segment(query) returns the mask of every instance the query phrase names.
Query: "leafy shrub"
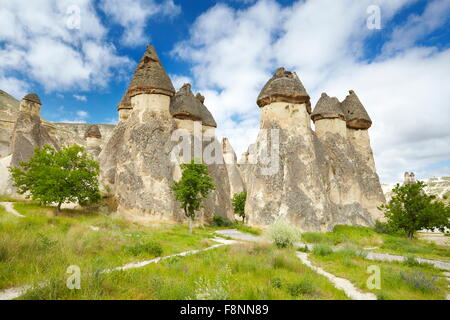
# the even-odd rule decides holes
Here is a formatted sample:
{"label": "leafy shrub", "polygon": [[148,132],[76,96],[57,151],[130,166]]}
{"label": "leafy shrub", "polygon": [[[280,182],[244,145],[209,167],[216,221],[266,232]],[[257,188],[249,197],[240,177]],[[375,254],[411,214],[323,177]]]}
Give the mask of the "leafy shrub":
{"label": "leafy shrub", "polygon": [[376,220],[374,228],[375,232],[379,233],[380,234],[389,234],[393,233],[386,222],[382,222],[378,220]]}
{"label": "leafy shrub", "polygon": [[323,256],[329,255],[333,253],[333,251],[331,247],[326,245],[320,244],[319,245],[315,245],[312,251],[312,252],[314,255]]}
{"label": "leafy shrub", "polygon": [[286,220],[282,219],[278,219],[277,221],[270,226],[269,232],[269,236],[273,241],[278,248],[283,248],[292,247],[296,242],[300,240],[301,236],[299,230],[291,224],[289,224]]}
{"label": "leafy shrub", "polygon": [[315,290],[312,280],[308,278],[304,278],[297,282],[288,285],[287,288],[291,296],[296,297],[300,295],[309,295],[314,294]]}
{"label": "leafy shrub", "polygon": [[219,216],[214,216],[213,219],[213,221],[211,225],[217,227],[231,227],[233,226],[233,222],[223,217]]}
{"label": "leafy shrub", "polygon": [[416,289],[424,293],[437,290],[436,284],[435,283],[439,276],[434,275],[430,275],[419,271],[409,273],[407,272],[401,272],[400,276],[402,280],[408,284],[411,288]]}
{"label": "leafy shrub", "polygon": [[158,242],[150,241],[148,242],[142,243],[138,243],[127,248],[129,253],[135,256],[142,255],[147,255],[149,254],[153,256],[158,257],[162,255],[163,251],[162,247]]}
{"label": "leafy shrub", "polygon": [[272,287],[274,288],[278,288],[278,289],[282,287],[283,285],[283,281],[281,279],[276,277],[277,278],[272,278],[270,282]]}

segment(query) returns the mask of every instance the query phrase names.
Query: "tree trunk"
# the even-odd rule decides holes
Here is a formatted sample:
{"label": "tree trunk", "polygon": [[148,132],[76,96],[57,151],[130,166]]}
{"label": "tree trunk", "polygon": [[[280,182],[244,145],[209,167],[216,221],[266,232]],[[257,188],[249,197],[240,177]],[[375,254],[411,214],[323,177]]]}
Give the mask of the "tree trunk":
{"label": "tree trunk", "polygon": [[57,208],[57,212],[61,212],[61,208],[62,202],[59,202]]}
{"label": "tree trunk", "polygon": [[189,217],[189,231],[191,235],[192,233],[193,230],[192,229],[192,217]]}
{"label": "tree trunk", "polygon": [[245,216],[243,216],[242,219],[243,224],[245,224]]}

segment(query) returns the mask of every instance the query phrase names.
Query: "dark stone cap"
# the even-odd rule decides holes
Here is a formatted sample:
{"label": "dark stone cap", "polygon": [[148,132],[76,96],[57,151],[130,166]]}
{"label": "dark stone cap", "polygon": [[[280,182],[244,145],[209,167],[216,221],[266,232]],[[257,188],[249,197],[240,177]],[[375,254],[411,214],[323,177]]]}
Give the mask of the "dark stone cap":
{"label": "dark stone cap", "polygon": [[172,99],[169,110],[171,114],[174,118],[183,119],[187,119],[195,121],[202,121],[202,124],[206,126],[217,127],[217,125],[212,115],[203,103],[204,102],[204,98],[201,94],[193,95],[190,84],[184,84]]}
{"label": "dark stone cap", "polygon": [[41,101],[39,97],[36,93],[30,93],[26,95],[23,98],[23,100],[26,100],[32,102],[39,103],[37,104],[41,105]]}
{"label": "dark stone cap", "polygon": [[129,87],[128,92],[130,98],[140,94],[161,94],[169,96],[173,96],[175,92],[172,82],[164,69],[154,47],[150,45],[146,47],[146,51],[136,67],[134,74]]}
{"label": "dark stone cap", "polygon": [[129,97],[128,90],[124,95],[119,103],[117,108],[118,110],[125,109],[132,109],[131,100],[130,95]]}
{"label": "dark stone cap", "polygon": [[372,122],[367,112],[354,91],[350,90],[344,101],[341,103],[341,107],[344,111],[347,123],[347,128],[360,129],[366,129],[371,128]]}
{"label": "dark stone cap", "polygon": [[345,121],[344,111],[341,109],[341,105],[339,101],[336,97],[329,97],[326,93],[322,93],[322,94],[316,105],[312,114],[311,113],[311,118],[314,122],[318,120],[324,119],[328,119],[339,118]]}
{"label": "dark stone cap", "polygon": [[92,138],[96,138],[100,139],[102,136],[100,131],[98,125],[94,124],[90,126],[89,126],[86,132],[85,133],[85,138],[89,137]]}
{"label": "dark stone cap", "polygon": [[307,105],[308,112],[311,113],[310,98],[300,80],[295,72],[286,71],[284,68],[278,68],[273,76],[264,86],[257,99],[257,103],[259,107],[264,107],[264,106],[274,102],[302,103],[306,103]]}

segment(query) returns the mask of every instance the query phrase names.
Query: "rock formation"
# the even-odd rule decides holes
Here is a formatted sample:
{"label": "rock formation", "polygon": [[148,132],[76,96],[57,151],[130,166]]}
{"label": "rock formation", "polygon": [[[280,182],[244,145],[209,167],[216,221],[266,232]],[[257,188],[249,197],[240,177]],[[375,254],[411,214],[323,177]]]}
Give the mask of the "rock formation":
{"label": "rock formation", "polygon": [[283,217],[303,230],[330,230],[336,224],[371,225],[380,214],[375,207],[384,201],[378,177],[370,160],[372,153],[367,151],[368,142],[367,123],[361,113],[362,104],[357,105],[354,92],[341,105],[336,98],[331,98],[324,94],[320,98],[312,115],[316,126],[316,133],[311,128],[311,112],[310,99],[303,85],[296,74],[280,68],[262,89],[257,101],[261,114],[260,124],[261,128],[255,146],[255,150],[247,155],[256,157],[256,164],[249,164],[246,173],[248,200],[246,206],[250,224],[262,226],[269,225],[277,219]]}
{"label": "rock formation", "polygon": [[[170,187],[181,175],[179,163],[189,161],[195,154],[191,153],[188,159],[173,158],[173,151],[179,140],[172,138],[174,130],[180,129],[185,131],[189,139],[189,149],[194,148],[194,128],[196,121],[201,121],[199,129],[199,153],[201,157],[204,148],[203,137],[208,130],[216,127],[215,121],[202,102],[201,96],[194,97],[188,85],[183,86],[177,94],[161,63],[153,46],[149,46],[137,67],[127,92],[131,102],[131,109],[127,119],[122,118],[100,156],[102,182],[110,186],[119,203],[118,212],[122,215],[135,220],[151,221],[180,222],[184,217]],[[210,219],[214,214],[228,216],[230,209],[228,181],[224,165],[209,164],[209,171],[219,188],[210,195],[201,214],[201,219]]]}
{"label": "rock formation", "polygon": [[46,127],[42,123],[40,116],[40,112],[41,102],[39,98],[36,94],[27,94],[22,100],[20,104],[18,117],[14,126],[11,145],[11,152],[12,156],[11,161],[11,166],[18,166],[21,161],[27,161],[32,157],[35,148],[40,148],[47,144],[59,149],[59,146],[53,138],[50,135]]}
{"label": "rock formation", "polygon": [[[323,93],[312,112],[310,97],[296,73],[279,68],[262,89],[257,99],[260,112],[260,130],[255,143],[251,144],[238,163],[233,148],[226,137],[219,142],[215,134],[217,123],[205,105],[205,98],[198,92],[195,96],[188,83],[176,92],[154,48],[149,45],[134,72],[133,77],[118,106],[119,122],[116,126],[84,124],[52,123],[40,118],[41,101],[35,93],[25,96],[21,103],[0,90],[0,176],[7,176],[7,166],[30,158],[35,147],[51,144],[57,148],[67,145],[78,144],[86,147],[100,162],[102,186],[116,197],[118,204],[118,215],[142,222],[182,222],[184,215],[170,187],[181,175],[180,164],[196,158],[206,164],[217,188],[209,195],[198,215],[201,222],[210,221],[215,214],[233,220],[231,196],[244,190],[248,193],[246,207],[249,225],[266,227],[282,216],[304,231],[330,231],[336,224],[371,225],[382,216],[376,207],[385,201],[376,171],[368,130],[373,123],[357,95],[352,90],[342,102]],[[7,178],[0,181],[0,193],[12,192]],[[314,131],[311,126],[311,119],[314,123]]]}
{"label": "rock formation", "polygon": [[228,176],[230,187],[230,192],[231,197],[238,193],[245,191],[244,180],[243,182],[242,173],[237,163],[237,158],[235,152],[227,138],[222,138],[222,150]]}

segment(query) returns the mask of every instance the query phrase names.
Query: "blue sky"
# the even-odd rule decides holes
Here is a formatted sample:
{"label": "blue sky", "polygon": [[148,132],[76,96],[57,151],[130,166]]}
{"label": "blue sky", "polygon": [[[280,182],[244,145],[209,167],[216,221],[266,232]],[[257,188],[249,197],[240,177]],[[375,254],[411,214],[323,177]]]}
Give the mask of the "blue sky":
{"label": "blue sky", "polygon": [[[357,2],[349,0],[225,0],[221,1],[207,0],[42,0],[24,1],[0,0],[0,88],[20,99],[26,92],[37,92],[43,101],[42,116],[51,121],[65,121],[101,123],[114,123],[117,119],[116,107],[130,80],[135,66],[149,43],[155,46],[177,89],[186,81],[206,96],[206,104],[218,122],[218,135],[228,137],[239,156],[257,136],[259,111],[255,102],[258,92],[277,67],[283,66],[298,73],[312,99],[313,106],[323,90],[343,100],[349,89],[354,89],[366,107],[374,123],[370,131],[378,171],[383,182],[399,180],[404,171],[415,171],[420,178],[450,174],[450,89],[450,0],[362,0]],[[367,21],[373,17],[373,6],[379,10],[380,28],[368,28]]]}

